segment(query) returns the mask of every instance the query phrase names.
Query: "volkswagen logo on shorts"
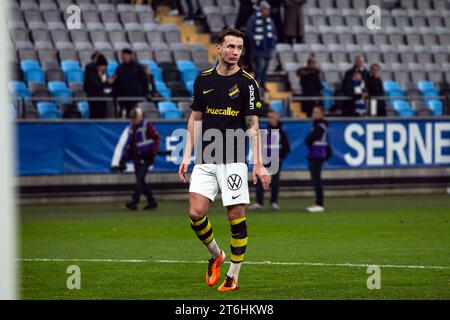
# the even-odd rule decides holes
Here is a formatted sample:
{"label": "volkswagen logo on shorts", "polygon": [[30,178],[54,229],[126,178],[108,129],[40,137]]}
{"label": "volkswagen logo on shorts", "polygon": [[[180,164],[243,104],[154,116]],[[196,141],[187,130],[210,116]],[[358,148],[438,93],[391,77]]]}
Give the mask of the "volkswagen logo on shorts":
{"label": "volkswagen logo on shorts", "polygon": [[228,186],[230,190],[235,191],[239,189],[242,185],[242,180],[240,176],[236,174],[233,174],[228,177],[227,182]]}

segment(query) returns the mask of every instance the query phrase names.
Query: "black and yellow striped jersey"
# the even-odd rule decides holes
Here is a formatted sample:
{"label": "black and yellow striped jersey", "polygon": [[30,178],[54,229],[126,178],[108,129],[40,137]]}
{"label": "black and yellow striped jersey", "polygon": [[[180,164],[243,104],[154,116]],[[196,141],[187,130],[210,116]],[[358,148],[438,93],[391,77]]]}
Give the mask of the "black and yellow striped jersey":
{"label": "black and yellow striped jersey", "polygon": [[[239,129],[246,130],[245,120],[245,116],[255,115],[259,116],[261,114],[262,104],[260,97],[259,88],[257,83],[252,76],[242,69],[230,76],[222,76],[217,73],[215,68],[202,72],[196,79],[194,85],[194,94],[191,105],[191,109],[195,111],[199,111],[203,113],[202,128],[203,133],[209,129],[219,129],[224,135],[224,140],[229,148],[233,145],[236,150],[236,141],[227,141],[225,135],[227,129]],[[234,159],[233,161],[224,159],[223,163],[236,162],[245,162],[245,159]],[[203,141],[203,149],[209,144]]]}

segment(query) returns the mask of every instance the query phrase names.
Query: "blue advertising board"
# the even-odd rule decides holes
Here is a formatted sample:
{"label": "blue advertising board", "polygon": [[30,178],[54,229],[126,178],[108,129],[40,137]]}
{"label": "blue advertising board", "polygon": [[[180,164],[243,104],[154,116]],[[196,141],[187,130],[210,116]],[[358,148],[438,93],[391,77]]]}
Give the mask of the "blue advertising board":
{"label": "blue advertising board", "polygon": [[[402,167],[423,167],[450,166],[450,119],[377,119],[345,120],[329,121],[329,138],[333,151],[333,157],[325,164],[328,169]],[[23,176],[30,175],[80,174],[109,173],[112,165],[118,162],[127,126],[126,122],[94,122],[17,122],[18,174]],[[283,163],[284,170],[301,170],[307,168],[305,139],[311,129],[311,121],[286,121],[283,126],[287,133],[291,144],[291,152]],[[155,126],[161,137],[161,150],[173,150],[181,137],[174,135],[175,129],[186,128],[186,122],[156,122]],[[152,172],[177,172],[178,166],[171,155],[157,156]]]}

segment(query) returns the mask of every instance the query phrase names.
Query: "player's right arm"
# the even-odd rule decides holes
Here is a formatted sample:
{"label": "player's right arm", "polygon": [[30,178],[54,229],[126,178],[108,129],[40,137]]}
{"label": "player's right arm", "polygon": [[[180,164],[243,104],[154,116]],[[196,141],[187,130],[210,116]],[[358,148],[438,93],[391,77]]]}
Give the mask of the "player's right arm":
{"label": "player's right arm", "polygon": [[195,124],[203,120],[203,113],[204,107],[202,94],[200,86],[200,76],[194,81],[194,94],[191,102],[191,106],[192,112],[189,119],[188,124],[188,135],[186,141],[185,150],[182,163],[180,165],[178,174],[180,179],[183,183],[187,183],[186,174],[191,161],[192,152],[194,148],[196,142],[199,136],[197,131],[200,131],[195,129]]}
{"label": "player's right arm", "polygon": [[195,123],[202,120],[203,114],[202,112],[193,110],[188,121],[188,125],[187,127],[188,131],[188,135],[186,139],[185,151],[182,162],[180,165],[178,174],[182,182],[187,183],[186,174],[191,161],[192,152],[198,137],[198,133],[195,129]]}

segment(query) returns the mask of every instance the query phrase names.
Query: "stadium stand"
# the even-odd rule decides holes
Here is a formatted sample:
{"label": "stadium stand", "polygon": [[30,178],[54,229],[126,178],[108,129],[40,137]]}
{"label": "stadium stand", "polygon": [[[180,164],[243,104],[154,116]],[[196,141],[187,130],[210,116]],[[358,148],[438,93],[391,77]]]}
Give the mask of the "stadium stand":
{"label": "stadium stand", "polygon": [[[164,98],[186,97],[192,94],[194,77],[202,70],[209,69],[214,62],[213,36],[225,28],[234,26],[240,4],[235,0],[197,0],[202,17],[192,26],[182,24],[182,17],[166,16],[167,11],[155,12],[147,5],[133,5],[111,0],[94,1],[12,0],[8,20],[11,37],[11,44],[15,53],[11,56],[12,81],[22,81],[26,86],[9,92],[17,98],[38,97],[43,98],[46,92],[57,98],[57,104],[77,101],[85,108],[81,115],[87,116],[86,103],[75,100],[84,96],[82,87],[74,84],[83,82],[83,69],[90,61],[91,54],[98,49],[108,58],[108,76],[112,76],[120,61],[120,49],[129,48],[136,50],[136,60],[148,66],[154,78],[157,92]],[[445,113],[445,105],[440,97],[448,93],[450,78],[450,0],[400,0],[401,7],[383,11],[382,28],[375,31],[365,28],[366,9],[369,4],[381,5],[381,0],[309,0],[305,8],[305,43],[297,44],[277,43],[276,53],[269,66],[269,80],[265,97],[269,101],[283,101],[284,116],[304,116],[299,103],[295,98],[302,94],[297,69],[305,64],[308,57],[313,53],[321,66],[325,77],[322,96],[329,98],[339,94],[339,88],[345,71],[350,68],[355,54],[362,53],[368,63],[378,62],[382,68],[382,76],[390,90],[386,90],[389,100],[390,114],[405,115],[413,113],[423,115],[427,113],[437,116]],[[66,8],[75,2],[82,10],[82,30],[67,30],[65,22],[67,17]],[[56,92],[50,89],[50,83],[65,82],[65,88]],[[326,109],[331,110],[334,102],[330,99],[324,102]],[[25,111],[38,104],[28,102]],[[394,95],[401,92],[403,99],[393,99]],[[182,116],[187,114],[184,109],[178,108]],[[389,87],[394,80],[398,86],[394,88]],[[18,117],[26,116],[26,112],[18,112]],[[198,33],[204,29],[209,33]],[[42,84],[37,88],[34,83]],[[175,112],[169,117],[176,117]]]}

